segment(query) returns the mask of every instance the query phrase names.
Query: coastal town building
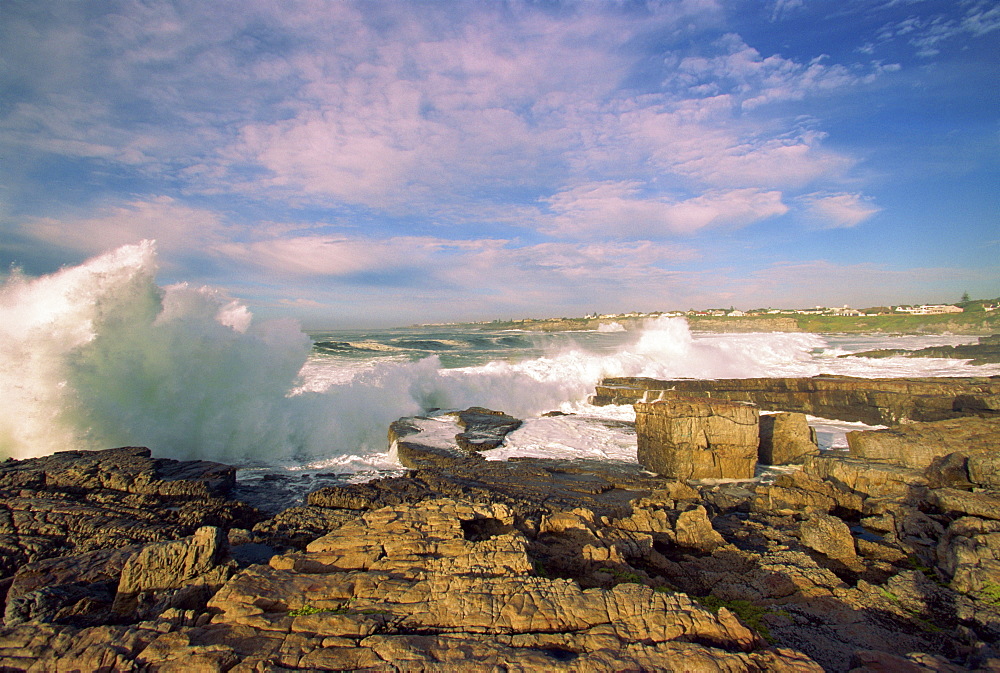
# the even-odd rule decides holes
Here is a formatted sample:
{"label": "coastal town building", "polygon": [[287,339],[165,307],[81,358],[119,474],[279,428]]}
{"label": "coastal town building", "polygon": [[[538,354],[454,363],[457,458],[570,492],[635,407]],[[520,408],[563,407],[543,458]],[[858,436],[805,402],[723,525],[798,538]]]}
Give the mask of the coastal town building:
{"label": "coastal town building", "polygon": [[929,315],[955,313],[960,313],[965,312],[963,308],[953,305],[920,305],[922,306],[907,307],[901,306],[894,309],[898,312],[903,312],[915,315]]}

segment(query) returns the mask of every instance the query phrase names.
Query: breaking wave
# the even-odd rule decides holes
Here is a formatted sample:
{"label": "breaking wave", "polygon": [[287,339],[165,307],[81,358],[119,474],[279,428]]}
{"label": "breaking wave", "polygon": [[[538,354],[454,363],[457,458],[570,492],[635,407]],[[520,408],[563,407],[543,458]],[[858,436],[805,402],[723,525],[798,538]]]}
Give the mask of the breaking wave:
{"label": "breaking wave", "polygon": [[[293,320],[256,321],[247,308],[217,289],[182,284],[157,287],[154,244],[146,242],[112,251],[81,265],[33,280],[14,274],[0,290],[0,457],[26,458],[66,450],[142,444],[161,456],[212,459],[238,464],[339,459],[386,452],[386,427],[395,419],[431,408],[490,407],[523,417],[582,403],[604,376],[707,377],[819,374],[814,354],[826,345],[822,338],[808,334],[729,335],[726,339],[692,335],[683,319],[652,320],[643,331],[625,334],[613,349],[596,352],[568,336],[543,356],[492,360],[475,366],[445,368],[437,354],[412,360],[389,357],[377,345],[330,341],[317,355],[309,338]],[[461,341],[399,342],[395,348],[456,349]],[[525,343],[523,336],[480,337],[495,346],[506,337],[512,349]],[[356,360],[349,361],[337,354],[346,351]]]}

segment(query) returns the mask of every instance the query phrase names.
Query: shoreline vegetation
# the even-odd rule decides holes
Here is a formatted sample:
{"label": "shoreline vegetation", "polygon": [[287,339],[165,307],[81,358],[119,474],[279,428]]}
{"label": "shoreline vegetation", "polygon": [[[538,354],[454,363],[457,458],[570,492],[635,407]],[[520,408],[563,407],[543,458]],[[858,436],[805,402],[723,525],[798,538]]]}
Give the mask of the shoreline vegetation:
{"label": "shoreline vegetation", "polygon": [[[972,312],[930,315],[893,314],[866,316],[814,315],[722,317],[689,315],[684,316],[693,331],[724,332],[783,332],[925,334],[989,335],[1000,332],[1000,311],[976,311]],[[628,330],[640,328],[649,317],[617,317],[613,318],[583,318],[527,319],[481,323],[470,323],[466,325],[486,324],[492,329],[517,329],[546,332],[596,330],[615,322]]]}

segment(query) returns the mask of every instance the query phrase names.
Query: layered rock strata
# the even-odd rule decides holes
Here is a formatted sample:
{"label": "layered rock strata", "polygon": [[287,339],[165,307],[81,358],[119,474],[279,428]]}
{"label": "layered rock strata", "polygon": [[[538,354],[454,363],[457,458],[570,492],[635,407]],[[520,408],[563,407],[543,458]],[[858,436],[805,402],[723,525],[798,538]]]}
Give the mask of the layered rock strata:
{"label": "layered rock strata", "polygon": [[181,461],[152,458],[148,448],[127,447],[93,452],[82,451],[64,452],[41,458],[20,461],[10,460],[0,464],[0,578],[9,577],[26,563],[75,552],[82,553],[183,537],[203,525],[251,525],[259,518],[254,509],[226,497],[235,482],[235,468],[206,461]]}
{"label": "layered rock strata", "polygon": [[705,396],[723,400],[750,402],[764,410],[806,413],[821,417],[879,425],[893,425],[908,421],[936,421],[971,415],[1000,415],[1000,377],[873,379],[823,375],[809,378],[763,378],[706,380],[694,379],[663,380],[630,377],[603,379],[591,400],[596,405],[648,402],[675,397]]}
{"label": "layered rock strata", "polygon": [[[996,450],[942,455],[923,468],[826,452],[764,486],[755,481],[688,482],[651,475],[633,462],[541,460],[487,461],[472,447],[428,438],[422,419],[400,419],[413,468],[406,476],[314,491],[307,501],[262,522],[240,520],[176,531],[175,536],[104,549],[66,548],[62,555],[29,563],[16,561],[6,606],[12,617],[0,631],[0,670],[30,670],[477,670],[986,671],[1000,668],[1000,606],[996,597],[1000,555],[1000,498],[994,488]],[[175,502],[160,504],[159,516],[167,519]],[[104,480],[121,478],[109,462]],[[455,422],[449,436],[470,431]]]}

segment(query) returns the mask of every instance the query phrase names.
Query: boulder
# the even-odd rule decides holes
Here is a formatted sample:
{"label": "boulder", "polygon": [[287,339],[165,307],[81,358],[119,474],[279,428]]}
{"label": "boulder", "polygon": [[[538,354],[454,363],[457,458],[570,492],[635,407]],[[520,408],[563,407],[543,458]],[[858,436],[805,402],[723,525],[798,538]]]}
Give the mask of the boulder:
{"label": "boulder", "polygon": [[963,453],[957,452],[935,458],[924,472],[928,487],[932,488],[949,488],[968,489],[974,486],[970,479],[968,468],[968,456]]}
{"label": "boulder", "polygon": [[994,444],[992,448],[975,452],[969,452],[967,463],[967,469],[969,476],[969,481],[977,485],[989,488],[1000,489],[1000,451],[996,447],[997,440],[994,434]]}
{"label": "boulder", "polygon": [[849,527],[844,521],[836,517],[814,511],[801,525],[800,532],[800,538],[803,545],[849,567],[855,567],[859,565],[854,539]]}
{"label": "boulder", "polygon": [[758,433],[758,410],[753,405],[703,398],[678,398],[660,402],[635,404],[638,460],[644,467],[665,477],[675,479],[747,479],[754,477],[757,455]]}
{"label": "boulder", "polygon": [[780,413],[760,415],[758,462],[770,465],[780,465],[800,463],[808,456],[818,453],[818,449],[816,431],[808,425],[805,414],[800,413],[780,412]]}

